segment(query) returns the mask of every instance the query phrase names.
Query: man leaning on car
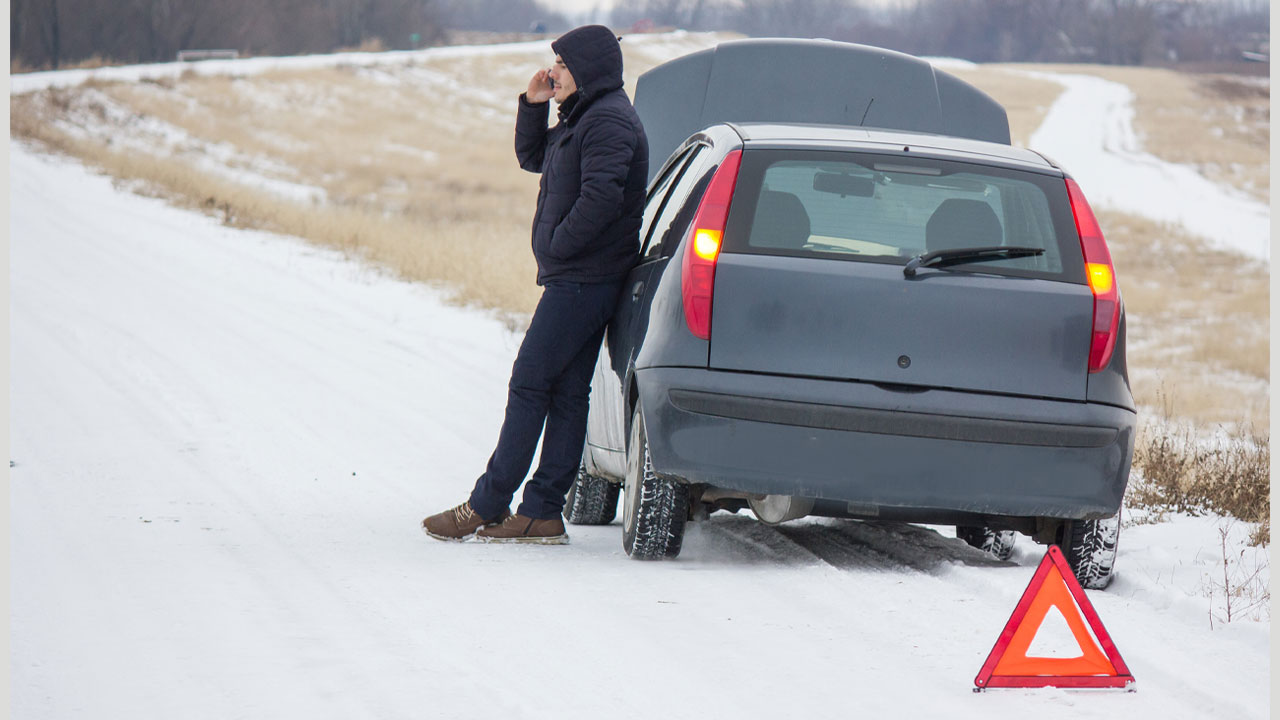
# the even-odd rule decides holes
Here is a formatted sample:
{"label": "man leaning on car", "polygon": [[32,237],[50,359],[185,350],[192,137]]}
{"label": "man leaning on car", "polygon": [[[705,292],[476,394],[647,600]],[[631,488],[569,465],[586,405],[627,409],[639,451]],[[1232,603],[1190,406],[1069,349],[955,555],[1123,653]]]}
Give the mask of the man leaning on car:
{"label": "man leaning on car", "polygon": [[[640,121],[623,87],[620,40],[606,27],[593,25],[576,28],[551,43],[556,65],[536,71],[519,101],[514,148],[521,168],[541,175],[531,240],[543,291],[513,366],[505,417],[495,450],[466,503],[423,520],[425,533],[441,540],[464,540],[474,534],[480,541],[562,544],[568,541],[561,515],[566,495],[578,471],[585,438],[590,382],[607,321],[612,317],[623,280],[636,261],[648,168],[648,144]],[[543,447],[537,469],[525,485],[522,502],[513,516],[508,505],[529,469],[541,434]],[[558,104],[558,123],[548,129],[548,101],[554,97]]]}

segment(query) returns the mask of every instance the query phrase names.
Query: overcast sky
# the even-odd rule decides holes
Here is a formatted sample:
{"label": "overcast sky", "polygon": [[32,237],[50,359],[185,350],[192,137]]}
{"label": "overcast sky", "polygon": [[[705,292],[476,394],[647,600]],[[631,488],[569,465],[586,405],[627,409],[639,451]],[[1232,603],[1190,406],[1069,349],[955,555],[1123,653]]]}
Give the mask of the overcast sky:
{"label": "overcast sky", "polygon": [[614,4],[613,0],[541,0],[541,4],[545,6],[567,14],[577,14],[588,13],[596,9],[607,12]]}

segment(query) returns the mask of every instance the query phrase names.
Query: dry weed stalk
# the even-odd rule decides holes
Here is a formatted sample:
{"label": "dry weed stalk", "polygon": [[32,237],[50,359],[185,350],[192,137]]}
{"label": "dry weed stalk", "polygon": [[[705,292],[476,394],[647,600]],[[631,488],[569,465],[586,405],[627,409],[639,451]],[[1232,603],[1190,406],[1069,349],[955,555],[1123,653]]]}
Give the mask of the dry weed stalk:
{"label": "dry weed stalk", "polygon": [[[1210,629],[1213,629],[1215,620],[1222,624],[1245,618],[1257,620],[1270,618],[1270,601],[1268,564],[1265,553],[1249,553],[1253,558],[1253,566],[1251,570],[1245,565],[1247,549],[1242,549],[1234,558],[1228,547],[1231,524],[1219,525],[1223,580],[1221,587],[1210,581],[1205,594],[1210,598],[1209,611]],[[1223,610],[1215,615],[1212,599],[1219,591],[1223,598]]]}

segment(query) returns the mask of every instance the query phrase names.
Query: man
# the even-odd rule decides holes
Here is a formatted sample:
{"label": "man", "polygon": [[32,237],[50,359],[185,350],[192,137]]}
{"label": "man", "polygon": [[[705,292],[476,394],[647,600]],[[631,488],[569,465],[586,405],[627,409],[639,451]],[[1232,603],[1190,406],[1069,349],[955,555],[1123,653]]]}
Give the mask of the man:
{"label": "man", "polygon": [[[462,540],[474,534],[480,541],[561,544],[568,542],[561,516],[566,494],[577,474],[584,445],[590,382],[607,321],[612,317],[624,277],[636,261],[648,166],[648,147],[643,128],[622,86],[622,55],[618,40],[605,26],[593,25],[574,29],[552,43],[556,65],[536,72],[519,100],[514,148],[521,168],[542,174],[532,232],[532,246],[538,269],[537,283],[545,287],[512,369],[507,407],[497,446],[466,503],[423,520],[425,533],[442,540]],[[538,468],[525,486],[522,504],[512,516],[508,504],[528,471],[541,433],[543,442]],[[548,110],[551,97],[557,101],[559,122],[548,130]]]}

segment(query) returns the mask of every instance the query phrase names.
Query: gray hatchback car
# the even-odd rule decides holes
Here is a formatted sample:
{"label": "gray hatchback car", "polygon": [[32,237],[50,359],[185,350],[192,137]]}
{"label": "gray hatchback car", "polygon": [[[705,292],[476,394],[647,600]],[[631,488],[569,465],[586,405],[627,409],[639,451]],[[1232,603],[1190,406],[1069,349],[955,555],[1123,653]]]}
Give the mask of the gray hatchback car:
{"label": "gray hatchback car", "polygon": [[677,556],[687,520],[750,508],[763,523],[778,523],[810,515],[956,525],[959,538],[1006,558],[1016,531],[1061,547],[1085,587],[1105,587],[1112,577],[1121,505],[1131,462],[1136,414],[1125,367],[1125,314],[1108,248],[1080,188],[1057,164],[1034,152],[1010,146],[1005,111],[982,92],[916,58],[875,48],[823,41],[739,41],[673,61],[641,77],[635,101],[649,133],[652,157],[676,147],[649,183],[639,260],[627,281],[595,373],[583,466],[564,510],[572,524],[609,524],[622,495],[623,546],[634,559]]}

